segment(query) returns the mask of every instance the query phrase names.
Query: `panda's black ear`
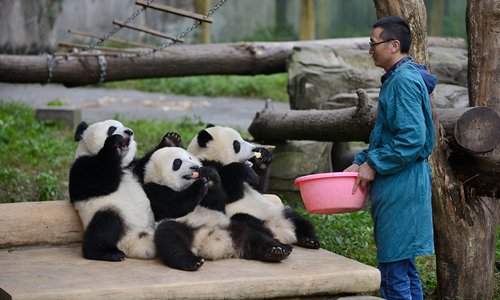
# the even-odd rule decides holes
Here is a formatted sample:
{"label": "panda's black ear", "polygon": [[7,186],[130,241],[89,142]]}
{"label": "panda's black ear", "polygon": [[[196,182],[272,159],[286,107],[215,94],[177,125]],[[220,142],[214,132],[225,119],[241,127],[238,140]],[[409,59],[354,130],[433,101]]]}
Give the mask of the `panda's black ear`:
{"label": "panda's black ear", "polygon": [[88,124],[86,122],[82,121],[77,127],[75,132],[74,139],[74,140],[78,142],[79,141],[83,138],[83,134],[86,129],[88,128]]}
{"label": "panda's black ear", "polygon": [[202,130],[198,133],[197,137],[198,145],[201,147],[206,147],[208,143],[209,142],[214,139],[213,138],[206,130]]}
{"label": "panda's black ear", "polygon": [[208,123],[205,128],[208,128],[215,127],[215,125],[210,123]]}

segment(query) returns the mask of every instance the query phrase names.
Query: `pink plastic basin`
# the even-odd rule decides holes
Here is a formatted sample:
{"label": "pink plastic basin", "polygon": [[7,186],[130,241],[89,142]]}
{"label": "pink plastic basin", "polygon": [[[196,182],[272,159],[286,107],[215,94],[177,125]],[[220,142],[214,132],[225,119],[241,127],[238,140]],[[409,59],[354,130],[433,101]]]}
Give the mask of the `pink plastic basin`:
{"label": "pink plastic basin", "polygon": [[359,186],[354,196],[352,191],[358,172],[333,172],[331,173],[323,173],[304,176],[300,177],[295,180],[295,184],[299,186],[302,199],[305,206],[308,212],[318,214],[331,214],[359,211],[363,206],[366,194],[366,191],[362,191]]}

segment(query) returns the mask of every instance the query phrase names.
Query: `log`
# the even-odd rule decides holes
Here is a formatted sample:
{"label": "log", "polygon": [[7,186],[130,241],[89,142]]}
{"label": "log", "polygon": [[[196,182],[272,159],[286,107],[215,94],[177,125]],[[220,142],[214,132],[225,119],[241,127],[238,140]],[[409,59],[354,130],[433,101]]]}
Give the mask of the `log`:
{"label": "log", "polygon": [[[112,81],[132,79],[168,77],[200,75],[248,75],[282,73],[287,71],[286,62],[294,47],[337,46],[367,49],[368,37],[360,38],[347,38],[307,41],[275,42],[218,44],[200,45],[182,45],[176,44],[150,56],[136,57],[125,54],[121,57],[106,56],[106,67],[104,81]],[[100,52],[82,52],[78,55],[55,56],[52,66],[52,75],[49,79],[49,67],[50,57],[46,55],[0,55],[0,82],[21,83],[61,83],[67,86],[79,86],[98,83],[102,74],[96,55]],[[453,47],[460,46],[462,39],[436,38],[436,44]],[[151,49],[131,48],[142,50],[149,53]]]}
{"label": "log", "polygon": [[[257,114],[248,130],[255,140],[271,141],[302,140],[333,141],[337,142],[348,141],[361,141],[368,142],[370,133],[376,118],[376,104],[371,101],[364,90],[360,89],[357,93],[360,100],[357,107],[332,110],[304,110],[276,111],[266,108]],[[453,148],[461,152],[475,153],[477,154],[492,151],[497,145],[500,140],[500,118],[494,110],[484,107],[472,107],[474,108],[442,109],[436,109],[437,116]]]}

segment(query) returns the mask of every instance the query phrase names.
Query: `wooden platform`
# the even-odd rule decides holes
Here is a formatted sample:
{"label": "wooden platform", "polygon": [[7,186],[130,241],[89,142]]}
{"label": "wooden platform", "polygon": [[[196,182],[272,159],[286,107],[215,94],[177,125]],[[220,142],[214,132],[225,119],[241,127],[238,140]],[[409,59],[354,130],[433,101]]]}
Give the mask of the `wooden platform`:
{"label": "wooden platform", "polygon": [[309,250],[295,247],[290,257],[280,263],[267,263],[237,259],[231,259],[216,261],[207,261],[198,271],[192,272],[179,271],[166,267],[158,260],[149,260],[127,259],[123,262],[107,262],[87,260],[82,257],[79,241],[82,235],[81,225],[77,215],[68,201],[55,201],[11,204],[0,204],[0,299],[179,299],[257,299],[310,297],[328,295],[343,295],[374,291],[379,288],[380,275],[377,269],[324,250]]}

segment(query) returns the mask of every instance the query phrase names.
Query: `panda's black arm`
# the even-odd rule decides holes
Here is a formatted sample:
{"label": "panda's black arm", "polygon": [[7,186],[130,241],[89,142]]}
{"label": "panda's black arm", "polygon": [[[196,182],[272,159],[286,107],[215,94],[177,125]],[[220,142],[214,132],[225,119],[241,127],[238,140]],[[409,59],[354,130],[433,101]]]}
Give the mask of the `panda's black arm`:
{"label": "panda's black arm", "polygon": [[175,191],[165,186],[154,183],[147,183],[143,185],[143,187],[150,201],[152,210],[156,221],[166,218],[178,218],[184,216],[193,211],[203,198],[207,192],[208,188],[207,182],[201,179],[195,181],[190,187],[182,191]]}
{"label": "panda's black arm", "polygon": [[123,174],[121,163],[121,159],[117,149],[119,144],[124,140],[120,135],[113,135],[108,137],[102,149],[94,156],[84,156],[77,158],[70,169],[69,184],[69,189],[70,199],[72,202],[86,199],[93,197],[109,195],[117,190],[120,184]]}
{"label": "panda's black arm", "polygon": [[229,202],[235,201],[242,198],[244,193],[244,183],[246,182],[253,186],[258,185],[259,178],[255,171],[250,167],[243,163],[235,162],[222,167],[219,171],[223,186],[229,198]]}
{"label": "panda's black arm", "polygon": [[274,155],[269,151],[263,147],[256,147],[253,152],[260,153],[260,158],[254,157],[249,161],[252,162],[252,168],[256,173],[259,177],[259,181],[257,185],[253,185],[254,188],[261,193],[265,193],[267,191],[269,179],[269,169],[270,165],[274,159]]}

